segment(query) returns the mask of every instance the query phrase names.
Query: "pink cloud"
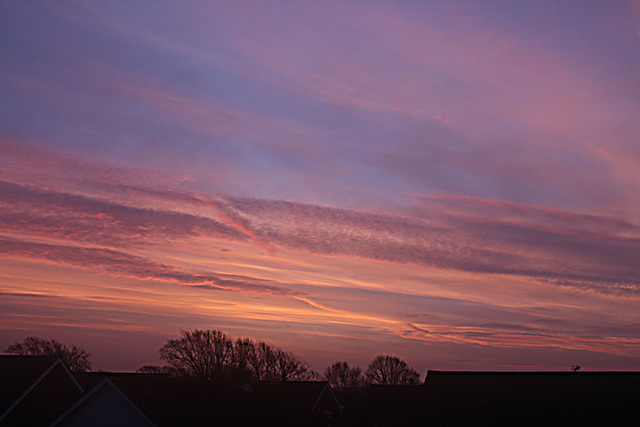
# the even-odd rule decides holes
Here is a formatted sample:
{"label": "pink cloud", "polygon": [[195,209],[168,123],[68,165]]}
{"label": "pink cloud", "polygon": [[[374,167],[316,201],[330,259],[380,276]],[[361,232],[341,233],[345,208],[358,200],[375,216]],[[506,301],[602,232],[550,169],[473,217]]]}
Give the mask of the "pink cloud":
{"label": "pink cloud", "polygon": [[[417,200],[417,206],[406,215],[390,215],[282,201],[232,197],[211,198],[184,190],[137,186],[134,178],[130,183],[111,182],[99,173],[91,175],[88,167],[79,161],[74,168],[87,171],[89,177],[79,193],[55,190],[56,180],[50,182],[49,189],[0,181],[0,191],[8,202],[0,206],[0,228],[11,235],[53,238],[117,248],[132,248],[198,239],[250,242],[274,256],[278,247],[290,251],[328,256],[343,256],[371,260],[487,274],[514,275],[587,292],[636,296],[640,289],[640,271],[635,260],[640,252],[638,228],[634,224],[601,215],[579,214],[558,209],[511,202],[450,195],[434,196]],[[99,198],[82,195],[95,188]]]}
{"label": "pink cloud", "polygon": [[[129,206],[84,196],[47,190],[0,181],[0,198],[11,203],[0,203],[0,230],[11,233],[47,236],[79,242],[87,242],[116,247],[120,246],[131,247],[166,243],[176,239],[196,238],[200,236],[213,237],[225,240],[243,240],[247,237],[241,232],[215,219],[178,212]],[[171,194],[174,199],[184,199],[185,195]]]}
{"label": "pink cloud", "polygon": [[449,342],[499,347],[509,347],[528,348],[553,346],[575,351],[593,351],[626,356],[640,348],[640,339],[627,337],[580,337],[573,334],[550,332],[546,330],[528,331],[524,327],[519,331],[507,331],[495,326],[486,328],[468,327],[454,327],[448,326],[442,331],[427,331],[408,322],[406,330],[399,332],[402,337],[433,343],[438,342]]}
{"label": "pink cloud", "polygon": [[3,256],[40,259],[84,269],[101,271],[114,276],[130,277],[141,280],[153,280],[164,281],[192,287],[216,290],[229,290],[279,296],[299,296],[304,294],[286,288],[257,282],[247,278],[218,275],[211,273],[198,273],[190,272],[178,267],[165,264],[140,256],[108,249],[38,243],[14,239],[0,238],[0,246]]}
{"label": "pink cloud", "polygon": [[[451,197],[436,199],[445,209],[433,209],[421,219],[368,213],[287,202],[229,198],[229,203],[243,215],[256,233],[274,244],[285,248],[332,256],[349,256],[387,262],[404,263],[481,273],[515,275],[573,287],[578,290],[637,296],[640,288],[638,264],[634,261],[640,253],[636,227],[624,222],[602,217],[575,214],[554,209],[475,199]],[[463,210],[452,214],[450,207]]]}

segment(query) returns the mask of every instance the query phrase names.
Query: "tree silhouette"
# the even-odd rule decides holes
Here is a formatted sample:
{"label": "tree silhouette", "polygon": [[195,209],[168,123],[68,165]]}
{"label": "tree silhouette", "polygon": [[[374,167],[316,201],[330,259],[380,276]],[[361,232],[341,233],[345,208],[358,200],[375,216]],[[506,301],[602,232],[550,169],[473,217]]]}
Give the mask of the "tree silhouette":
{"label": "tree silhouette", "polygon": [[54,339],[47,340],[38,337],[30,336],[21,342],[17,342],[9,346],[5,352],[6,354],[15,355],[39,355],[54,356],[61,359],[72,372],[85,372],[90,371],[92,366],[90,360],[91,355],[83,349],[75,346],[70,347]]}
{"label": "tree silhouette", "polygon": [[165,375],[170,373],[170,371],[167,367],[163,367],[154,365],[144,365],[137,369],[135,373],[144,374],[163,374]]}
{"label": "tree silhouette", "polygon": [[387,355],[377,355],[369,365],[365,373],[367,383],[372,384],[397,385],[416,385],[420,383],[419,379],[420,374],[409,366],[402,360],[396,357]]}
{"label": "tree silhouette", "polygon": [[267,379],[272,379],[276,381],[309,380],[315,379],[319,376],[313,371],[308,363],[299,359],[295,354],[278,349],[276,349],[276,355],[275,374],[270,378],[264,378]]}
{"label": "tree silhouette", "polygon": [[317,378],[317,374],[311,370],[310,365],[306,362],[299,359],[295,354],[283,350],[263,341],[255,341],[248,340],[254,348],[253,352],[254,356],[251,362],[250,369],[255,379],[269,381],[309,380]]}
{"label": "tree silhouette", "polygon": [[169,340],[160,350],[160,357],[167,362],[168,371],[181,376],[187,376],[203,378],[211,380],[226,379],[235,377],[258,380],[277,381],[306,380],[316,378],[317,374],[311,370],[309,364],[299,359],[295,354],[283,350],[263,341],[256,341],[245,338],[233,339],[220,331],[212,330],[196,330],[190,331],[183,331],[179,339]]}
{"label": "tree silhouette", "polygon": [[180,339],[170,339],[159,351],[161,359],[166,361],[170,369],[180,376],[198,377],[213,380],[223,378],[226,368],[231,364],[233,348],[231,339],[220,331],[195,329],[191,331],[182,331]]}
{"label": "tree silhouette", "polygon": [[324,378],[335,388],[339,390],[347,390],[363,386],[365,382],[362,371],[359,367],[350,367],[347,362],[336,362],[325,369]]}

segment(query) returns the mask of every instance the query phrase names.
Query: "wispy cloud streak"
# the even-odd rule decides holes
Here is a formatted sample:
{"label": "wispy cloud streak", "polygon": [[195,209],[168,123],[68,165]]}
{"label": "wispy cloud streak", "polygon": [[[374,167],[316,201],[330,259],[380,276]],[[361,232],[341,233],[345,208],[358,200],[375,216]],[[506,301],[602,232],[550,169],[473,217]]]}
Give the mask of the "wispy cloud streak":
{"label": "wispy cloud streak", "polygon": [[7,233],[54,237],[111,247],[131,248],[203,238],[225,241],[252,242],[270,254],[276,254],[276,248],[328,256],[346,256],[386,262],[401,263],[487,274],[516,275],[582,291],[637,296],[640,290],[640,268],[636,261],[640,256],[640,229],[630,222],[607,217],[502,201],[447,195],[418,198],[414,207],[402,215],[388,215],[284,201],[229,197],[212,198],[183,190],[164,190],[119,183],[92,183],[97,192],[106,192],[102,199],[56,190],[55,183],[47,189],[0,180],[0,194],[5,202],[0,205],[0,229]]}
{"label": "wispy cloud streak", "polygon": [[407,322],[405,329],[398,333],[403,337],[432,343],[445,342],[501,347],[533,348],[538,347],[557,347],[570,350],[600,352],[625,356],[634,351],[640,350],[640,338],[634,337],[583,337],[565,333],[553,332],[546,330],[528,330],[522,327],[517,331],[504,330],[499,327],[491,327],[483,328],[466,326],[462,327],[448,326],[435,331],[429,331]]}
{"label": "wispy cloud streak", "polygon": [[[155,244],[199,236],[231,240],[244,240],[247,236],[233,228],[215,219],[183,213],[134,207],[73,194],[64,193],[0,181],[0,198],[6,202],[0,204],[0,230],[8,232],[28,233],[38,235],[54,236],[74,241],[96,243],[109,246],[134,246]],[[185,194],[171,194],[177,203],[185,199]]]}
{"label": "wispy cloud streak", "polygon": [[231,204],[246,216],[259,234],[283,247],[331,256],[344,255],[382,261],[405,263],[480,273],[523,276],[580,290],[637,296],[640,289],[640,268],[636,261],[640,255],[640,241],[637,227],[632,224],[614,219],[519,204],[450,196],[434,199],[428,208],[418,208],[418,216],[390,216],[287,202],[229,198]]}
{"label": "wispy cloud streak", "polygon": [[181,285],[218,290],[229,290],[281,296],[294,296],[303,294],[283,287],[271,285],[256,283],[247,278],[236,277],[232,278],[208,273],[192,273],[178,267],[165,264],[143,257],[113,250],[73,246],[38,243],[4,238],[0,238],[0,246],[1,252],[4,256],[40,259],[80,268],[100,271],[116,276],[129,277],[142,280],[156,280],[176,283]]}

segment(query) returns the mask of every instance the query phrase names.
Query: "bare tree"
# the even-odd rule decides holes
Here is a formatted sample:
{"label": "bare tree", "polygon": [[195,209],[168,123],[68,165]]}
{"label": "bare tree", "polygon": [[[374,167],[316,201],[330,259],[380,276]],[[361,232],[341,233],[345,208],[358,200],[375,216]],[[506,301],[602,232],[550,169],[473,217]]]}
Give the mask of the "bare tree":
{"label": "bare tree", "polygon": [[420,383],[420,374],[409,366],[402,360],[396,357],[387,355],[377,355],[369,365],[365,375],[368,384],[399,385],[416,385]]}
{"label": "bare tree", "polygon": [[261,380],[268,380],[275,381],[277,378],[276,365],[277,357],[277,349],[273,346],[263,341],[259,341],[255,342],[252,342],[253,346],[253,358],[251,362],[251,371],[254,379]]}
{"label": "bare tree", "polygon": [[317,374],[311,370],[309,364],[301,360],[295,354],[280,349],[263,341],[256,341],[246,338],[233,339],[219,331],[211,330],[196,330],[192,331],[183,331],[180,339],[170,340],[160,350],[160,357],[167,362],[169,370],[179,375],[204,378],[213,380],[233,377],[259,380],[276,381],[307,380],[317,378]]}
{"label": "bare tree", "polygon": [[250,379],[254,378],[255,376],[254,368],[256,356],[255,347],[255,343],[251,340],[247,338],[237,338],[233,343],[233,351],[231,364],[233,368],[233,373],[231,374],[237,378]]}
{"label": "bare tree", "polygon": [[306,362],[299,359],[295,354],[283,350],[263,341],[256,341],[244,339],[240,347],[237,345],[236,353],[241,356],[237,357],[245,363],[237,368],[245,368],[252,378],[257,380],[274,381],[309,380],[317,378],[317,373],[311,370],[310,365]]}
{"label": "bare tree", "polygon": [[362,370],[358,367],[350,367],[347,362],[335,362],[324,371],[324,378],[335,388],[341,390],[346,390],[361,387],[363,386],[365,382],[362,374]]}
{"label": "bare tree", "polygon": [[317,379],[319,376],[316,372],[312,371],[310,365],[306,362],[301,360],[293,353],[277,349],[276,356],[277,354],[275,370],[276,374],[275,381],[282,381],[309,380]]}
{"label": "bare tree", "polygon": [[32,336],[26,338],[23,342],[17,342],[9,346],[5,352],[6,354],[15,355],[39,355],[54,356],[61,359],[72,372],[86,372],[91,370],[92,366],[90,359],[91,355],[82,348],[74,346],[70,347],[54,339],[48,340]]}
{"label": "bare tree", "polygon": [[179,339],[169,340],[159,351],[161,359],[166,361],[169,368],[178,375],[203,378],[211,380],[220,379],[225,376],[232,360],[233,347],[231,339],[222,332],[213,330],[200,330],[196,329],[191,331],[182,331]]}

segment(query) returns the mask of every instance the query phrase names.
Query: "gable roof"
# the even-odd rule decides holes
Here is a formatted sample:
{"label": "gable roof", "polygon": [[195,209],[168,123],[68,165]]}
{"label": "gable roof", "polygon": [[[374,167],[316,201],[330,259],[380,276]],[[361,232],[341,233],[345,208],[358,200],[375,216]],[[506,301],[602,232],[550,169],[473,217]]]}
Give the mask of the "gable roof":
{"label": "gable roof", "polygon": [[0,417],[57,361],[57,358],[45,356],[12,356],[2,355],[0,358],[0,380],[3,384],[0,388]]}
{"label": "gable roof", "polygon": [[156,424],[125,394],[108,378],[103,378],[95,387],[85,394],[74,404],[66,411],[57,418],[49,427],[53,427],[62,423],[80,410],[84,406],[88,404],[101,391],[106,388],[110,388],[125,406],[143,420],[149,427],[156,427]]}
{"label": "gable roof", "polygon": [[247,394],[236,384],[216,382],[193,378],[178,378],[155,374],[109,373],[87,373],[78,375],[80,383],[93,386],[108,377],[117,387],[158,426],[192,425],[238,424],[249,416],[246,409],[247,403]]}
{"label": "gable roof", "polygon": [[63,362],[56,357],[42,356],[0,356],[0,379],[2,383],[0,405],[0,421],[3,425],[22,424],[29,424],[34,425],[49,422],[74,401],[83,393],[83,389]]}
{"label": "gable roof", "polygon": [[342,413],[344,409],[340,403],[330,384],[326,382],[320,394],[317,398],[314,404],[311,409],[312,412],[318,409],[323,409],[322,402],[323,398],[325,401],[325,405],[335,405],[339,413]]}

